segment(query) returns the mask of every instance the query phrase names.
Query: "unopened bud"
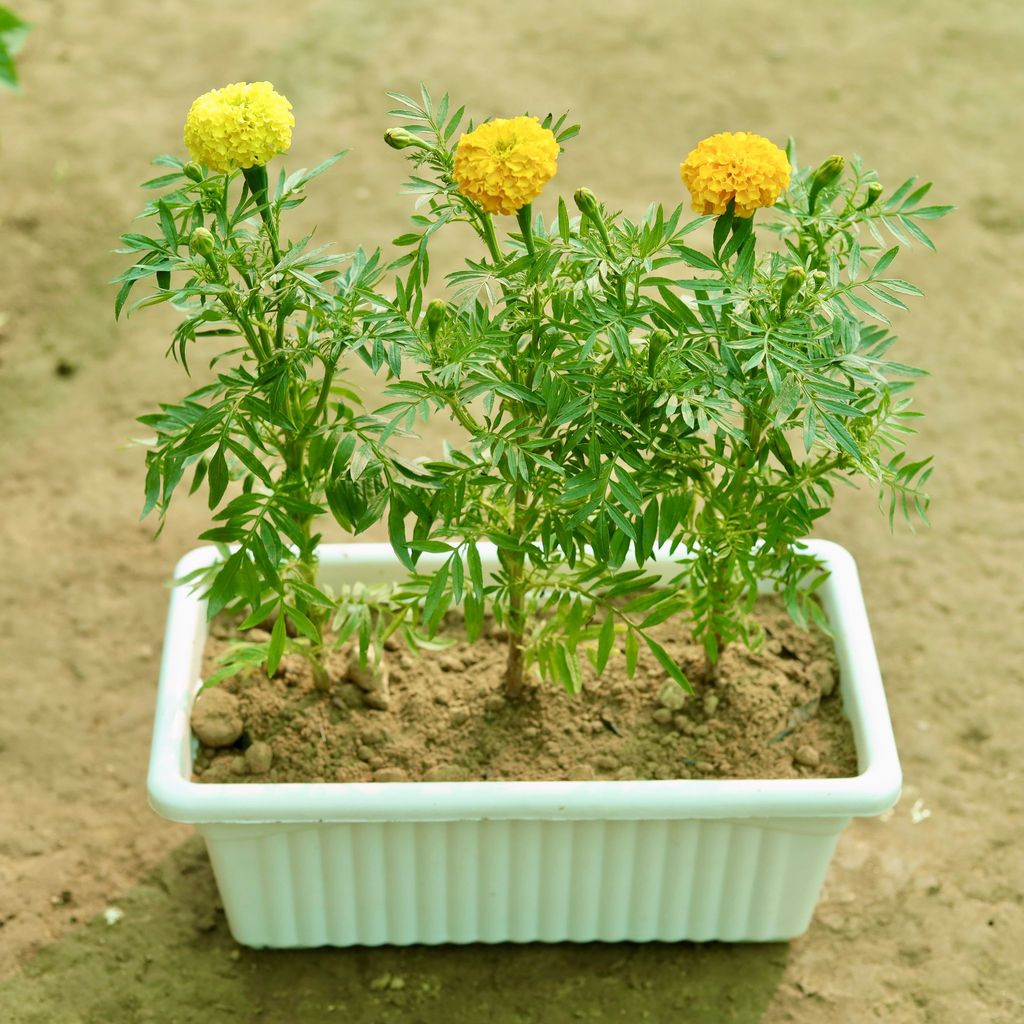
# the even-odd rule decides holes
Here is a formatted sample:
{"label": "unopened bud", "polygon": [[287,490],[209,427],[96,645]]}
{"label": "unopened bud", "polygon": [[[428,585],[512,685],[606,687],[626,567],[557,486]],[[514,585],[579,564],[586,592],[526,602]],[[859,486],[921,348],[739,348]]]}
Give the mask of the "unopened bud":
{"label": "unopened bud", "polygon": [[446,316],[447,310],[447,305],[443,300],[435,299],[430,302],[424,315],[424,321],[431,343],[435,339],[438,331]]}
{"label": "unopened bud", "polygon": [[784,315],[788,303],[800,290],[807,276],[801,267],[792,267],[786,274],[783,279],[780,296],[780,313]]}
{"label": "unopened bud", "polygon": [[194,182],[199,182],[203,180],[203,174],[202,169],[196,162],[188,162],[183,167],[183,174]]}
{"label": "unopened bud", "polygon": [[822,190],[835,184],[843,172],[845,165],[845,159],[839,155],[833,155],[821,163],[814,174],[809,194],[809,211],[813,214],[818,195]]}
{"label": "unopened bud", "polygon": [[384,134],[384,141],[392,148],[399,150],[412,147],[421,148],[429,148],[429,146],[425,141],[414,135],[406,129],[395,127],[387,130]]}
{"label": "unopened bud", "polygon": [[648,345],[648,372],[653,374],[656,368],[658,360],[665,349],[672,339],[666,330],[657,329],[650,334]]}
{"label": "unopened bud", "polygon": [[858,209],[867,209],[874,205],[882,195],[884,189],[881,183],[877,182],[873,182],[868,185],[864,201],[859,205]]}
{"label": "unopened bud", "polygon": [[597,228],[608,256],[613,254],[612,244],[609,232],[596,197],[589,188],[581,187],[574,192],[574,201],[584,217],[589,218]]}
{"label": "unopened bud", "polygon": [[216,241],[212,233],[207,229],[203,227],[197,227],[191,234],[189,244],[192,252],[205,258],[212,256],[216,249]]}
{"label": "unopened bud", "polygon": [[595,195],[589,188],[581,187],[574,192],[574,201],[581,212],[585,215],[597,219],[599,215],[599,206]]}

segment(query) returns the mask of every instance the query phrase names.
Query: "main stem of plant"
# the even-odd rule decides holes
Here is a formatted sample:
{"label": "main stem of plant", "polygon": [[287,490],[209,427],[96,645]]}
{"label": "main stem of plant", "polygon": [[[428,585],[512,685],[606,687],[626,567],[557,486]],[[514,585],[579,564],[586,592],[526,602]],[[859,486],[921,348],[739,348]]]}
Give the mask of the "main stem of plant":
{"label": "main stem of plant", "polygon": [[[327,368],[315,411],[308,419],[302,415],[301,400],[294,385],[289,390],[290,413],[299,435],[286,445],[285,458],[286,468],[301,499],[308,504],[312,500],[304,471],[306,443],[302,437],[309,425],[315,422],[325,403],[329,390],[332,373]],[[267,172],[264,166],[254,166],[241,170],[244,180],[257,206],[275,263],[280,261],[279,225],[269,201]],[[305,540],[298,555],[298,575],[302,582],[315,587],[316,580],[317,559],[312,547],[312,516],[293,517]],[[330,681],[319,650],[315,648],[308,651],[307,658],[312,668],[316,687],[321,690],[329,689]],[[310,603],[302,609],[322,638],[326,612],[318,605]],[[279,316],[271,359],[283,346],[283,325]]]}

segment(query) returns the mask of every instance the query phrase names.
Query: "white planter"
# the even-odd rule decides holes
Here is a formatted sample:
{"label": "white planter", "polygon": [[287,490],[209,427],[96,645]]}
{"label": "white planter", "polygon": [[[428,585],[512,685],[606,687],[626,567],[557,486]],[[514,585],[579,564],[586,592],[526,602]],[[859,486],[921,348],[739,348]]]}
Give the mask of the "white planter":
{"label": "white planter", "polygon": [[[232,934],[242,944],[260,947],[533,941],[775,941],[793,938],[807,929],[838,836],[852,816],[877,815],[896,803],[902,776],[855,564],[847,551],[826,541],[807,542],[832,573],[819,592],[836,637],[844,707],[854,729],[860,775],[845,779],[411,783],[201,784],[191,782],[193,747],[188,720],[206,634],[205,604],[181,586],[172,593],[162,664],[148,781],[150,805],[171,820],[196,824],[207,845]],[[321,551],[321,576],[328,581],[397,579],[403,571],[386,544],[326,545]],[[175,571],[179,578],[216,557],[213,548],[187,554]]]}

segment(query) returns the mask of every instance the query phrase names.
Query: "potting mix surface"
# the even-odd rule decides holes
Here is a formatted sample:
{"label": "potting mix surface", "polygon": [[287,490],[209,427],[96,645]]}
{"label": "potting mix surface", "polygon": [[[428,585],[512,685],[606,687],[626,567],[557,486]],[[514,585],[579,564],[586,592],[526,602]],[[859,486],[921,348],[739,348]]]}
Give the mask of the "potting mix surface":
{"label": "potting mix surface", "polygon": [[[754,778],[831,777],[857,774],[852,732],[842,710],[832,643],[822,632],[795,627],[778,600],[762,598],[755,609],[766,639],[757,654],[737,646],[726,649],[715,684],[697,682],[691,695],[671,679],[646,650],[641,652],[635,678],[626,678],[623,659],[613,659],[601,678],[585,666],[583,691],[571,697],[554,684],[531,684],[519,700],[506,699],[503,678],[507,641],[503,630],[470,644],[458,636],[459,616],[450,614],[449,648],[414,656],[399,642],[392,643],[375,670],[346,648],[328,656],[329,691],[317,690],[309,664],[299,655],[288,655],[272,679],[262,671],[226,680],[217,687],[234,697],[215,696],[209,706],[216,725],[229,707],[240,731],[235,743],[200,748],[194,775],[201,782],[297,782]],[[655,628],[654,635],[695,681],[700,679],[704,656],[683,622],[673,619]],[[206,648],[207,672],[234,636],[231,621],[216,621]],[[201,732],[222,743],[232,735],[202,730],[208,690],[198,698],[192,718]],[[249,639],[268,639],[263,631],[249,631]]]}

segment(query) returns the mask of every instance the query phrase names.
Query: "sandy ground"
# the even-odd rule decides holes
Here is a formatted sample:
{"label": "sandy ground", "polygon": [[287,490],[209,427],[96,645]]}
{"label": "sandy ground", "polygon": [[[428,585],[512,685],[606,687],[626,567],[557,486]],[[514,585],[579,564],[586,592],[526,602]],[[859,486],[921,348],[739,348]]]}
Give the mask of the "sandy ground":
{"label": "sandy ground", "polygon": [[[1023,82],[1024,10],[1015,2],[746,3],[456,3],[199,0],[24,0],[17,6],[37,27],[24,58],[24,97],[0,96],[0,268],[0,535],[3,539],[0,754],[0,1020],[21,1022],[252,1021],[481,1021],[615,1020],[720,1022],[1004,1022],[1024,1020],[1021,789],[1022,680],[1021,377],[1024,143],[1016,125]],[[236,950],[210,903],[210,871],[189,829],[162,822],[147,809],[143,784],[168,570],[206,521],[203,504],[181,505],[158,542],[139,522],[142,453],[121,448],[136,415],[182,392],[178,369],[162,359],[171,317],[162,311],[115,327],[110,312],[114,241],[137,209],[150,155],[179,148],[181,118],[195,94],[232,80],[270,78],[294,101],[298,120],[292,167],[350,145],[354,154],[320,186],[303,214],[343,246],[399,234],[407,204],[398,194],[403,162],[380,143],[386,88],[412,89],[419,77],[468,101],[477,114],[572,108],[587,129],[560,164],[563,190],[585,183],[633,214],[650,198],[678,200],[677,162],[697,138],[730,127],[799,138],[804,161],[859,151],[891,186],[913,172],[935,177],[937,199],[962,208],[936,229],[940,255],[910,254],[903,271],[930,295],[902,328],[902,357],[934,371],[919,393],[926,418],[918,450],[937,452],[933,531],[891,537],[869,494],[845,496],[823,533],[850,547],[859,560],[906,771],[906,795],[890,818],[859,822],[843,837],[811,932],[789,946],[536,947],[256,953]],[[113,927],[95,915],[113,904],[126,915]],[[373,987],[386,973],[403,979],[403,990]]]}

